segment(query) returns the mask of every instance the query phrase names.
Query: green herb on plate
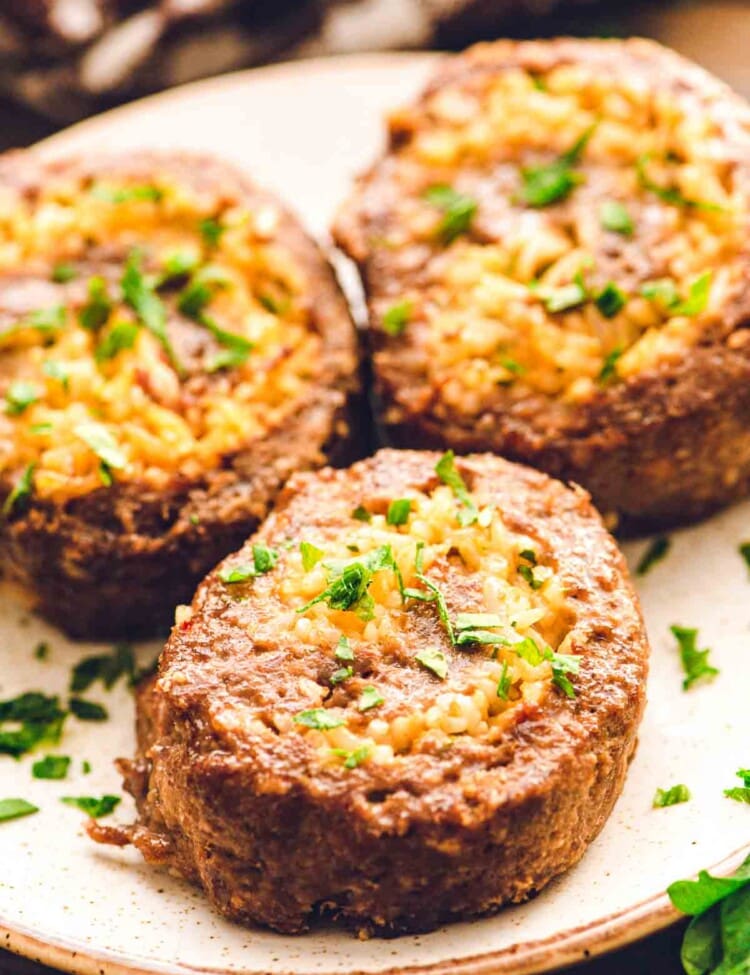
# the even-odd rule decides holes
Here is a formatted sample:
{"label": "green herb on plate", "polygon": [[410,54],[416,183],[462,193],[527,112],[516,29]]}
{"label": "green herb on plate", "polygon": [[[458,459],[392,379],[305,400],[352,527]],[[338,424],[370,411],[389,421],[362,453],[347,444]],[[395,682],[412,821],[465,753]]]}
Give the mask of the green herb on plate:
{"label": "green herb on plate", "polygon": [[657,789],[652,802],[653,808],[663,808],[687,802],[691,799],[691,794],[688,788],[683,784],[679,784],[666,789],[659,788]]}
{"label": "green herb on plate", "polygon": [[672,625],[670,629],[678,644],[682,666],[685,676],[683,683],[683,690],[688,690],[697,682],[702,679],[712,679],[719,674],[719,670],[709,663],[710,649],[706,648],[701,650],[697,648],[698,629]]}
{"label": "green herb on plate", "polygon": [[62,797],[60,801],[65,804],[76,808],[83,812],[88,816],[92,818],[100,818],[112,813],[117,806],[121,802],[121,798],[113,795],[104,795],[100,798],[83,796],[81,797]]}
{"label": "green herb on plate", "polygon": [[702,870],[697,879],[674,882],[667,891],[674,906],[682,913],[693,917],[684,935],[681,952],[681,959],[686,975],[745,975],[750,969],[750,856],[731,876],[715,877]]}
{"label": "green herb on plate", "polygon": [[0,799],[0,823],[23,817],[37,813],[40,809],[22,798],[7,798],[5,799]]}
{"label": "green herb on plate", "polygon": [[637,575],[642,576],[646,575],[656,564],[665,558],[668,553],[671,546],[671,540],[666,536],[659,536],[651,541],[638,563],[636,569]]}
{"label": "green herb on plate", "polygon": [[49,780],[61,780],[66,778],[71,761],[70,757],[58,755],[46,755],[45,757],[35,762],[32,766],[32,774],[34,778]]}

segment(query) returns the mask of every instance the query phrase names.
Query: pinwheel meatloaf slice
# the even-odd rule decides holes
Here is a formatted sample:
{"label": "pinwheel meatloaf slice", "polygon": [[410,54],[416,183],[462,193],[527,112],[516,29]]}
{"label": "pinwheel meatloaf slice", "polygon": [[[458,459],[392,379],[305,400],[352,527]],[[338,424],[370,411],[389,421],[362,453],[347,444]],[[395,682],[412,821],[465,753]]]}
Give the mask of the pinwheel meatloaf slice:
{"label": "pinwheel meatloaf slice", "polygon": [[446,62],[418,101],[391,117],[389,151],[361,180],[337,222],[337,239],[360,266],[369,298],[372,354],[385,427],[396,444],[494,451],[586,486],[602,511],[619,515],[633,527],[693,518],[749,492],[750,478],[750,110],[743,100],[698,67],[656,44],[644,41],[562,40],[484,44]]}
{"label": "pinwheel meatloaf slice", "polygon": [[639,607],[622,557],[584,492],[489,454],[456,459],[450,454],[385,450],[349,469],[294,476],[259,532],[205,580],[190,607],[181,608],[155,678],[139,695],[140,756],[124,770],[141,815],[137,825],[123,829],[91,825],[95,839],[135,844],[149,862],[167,866],[204,887],[215,908],[232,919],[299,933],[321,914],[383,934],[428,929],[448,919],[478,915],[529,897],[577,861],[602,827],[621,789],[643,708],[648,649]]}
{"label": "pinwheel meatloaf slice", "polygon": [[203,575],[257,527],[290,472],[321,465],[349,448],[351,403],[358,387],[357,341],[345,301],[324,256],[280,203],[230,167],[202,156],[157,154],[46,163],[32,155],[14,154],[0,160],[0,425],[0,556],[6,574],[31,593],[40,611],[75,637],[102,638],[169,630],[176,604],[189,598]]}

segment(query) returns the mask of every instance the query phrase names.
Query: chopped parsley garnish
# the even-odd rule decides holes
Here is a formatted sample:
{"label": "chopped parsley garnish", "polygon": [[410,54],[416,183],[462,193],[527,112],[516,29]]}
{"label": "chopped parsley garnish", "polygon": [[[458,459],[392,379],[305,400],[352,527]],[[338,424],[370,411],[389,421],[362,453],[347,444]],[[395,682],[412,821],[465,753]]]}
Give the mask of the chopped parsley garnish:
{"label": "chopped parsley garnish", "polygon": [[600,220],[603,228],[612,232],[620,234],[624,236],[632,236],[634,229],[633,221],[627,209],[623,203],[615,200],[607,200],[601,205],[600,212]]}
{"label": "chopped parsley garnish", "polygon": [[592,126],[578,138],[570,149],[549,164],[526,167],[521,170],[522,184],[516,200],[537,209],[563,200],[569,196],[573,189],[583,181],[583,176],[574,169],[579,161],[596,127]]}
{"label": "chopped parsley garnish", "polygon": [[[76,425],[73,431],[76,436],[89,446],[102,463],[104,471],[108,474],[112,470],[122,470],[127,464],[126,458],[120,447],[107,427],[100,423],[92,421]],[[111,484],[111,474],[109,479]]]}
{"label": "chopped parsley garnish", "polygon": [[252,546],[253,564],[244,564],[222,568],[219,572],[219,577],[224,583],[231,584],[242,583],[273,570],[279,558],[278,552],[261,543],[257,543]]}
{"label": "chopped parsley garnish", "polygon": [[665,558],[669,551],[671,544],[670,539],[666,536],[659,536],[651,542],[638,563],[636,570],[637,575],[642,576],[646,574],[650,569],[660,561]]}
{"label": "chopped parsley garnish", "polygon": [[623,353],[623,349],[617,348],[610,352],[605,356],[603,364],[597,377],[597,381],[602,384],[607,382],[612,379],[617,375],[617,364]]}
{"label": "chopped parsley garnish", "polygon": [[98,199],[114,204],[121,204],[131,202],[160,202],[164,196],[164,191],[160,188],[151,184],[135,185],[120,187],[112,187],[98,184],[91,188],[91,194]]}
{"label": "chopped parsley garnish", "polygon": [[393,305],[386,310],[382,318],[382,328],[389,335],[393,337],[400,336],[404,331],[411,317],[413,310],[412,302],[408,300],[404,300]]}
{"label": "chopped parsley garnish", "polygon": [[200,322],[202,314],[218,290],[227,287],[229,282],[225,274],[219,269],[209,264],[195,271],[179,298],[178,303],[179,310],[186,316]]}
{"label": "chopped parsley garnish", "polygon": [[750,855],[733,875],[726,877],[713,877],[705,871],[700,872],[697,880],[679,881],[667,888],[669,896],[677,910],[694,917],[684,935],[681,954],[682,964],[688,975],[742,975],[747,972],[750,961]]}
{"label": "chopped parsley garnish", "polygon": [[88,283],[88,302],[79,310],[79,322],[84,329],[96,332],[108,321],[113,305],[109,295],[106,282],[102,277],[97,276],[91,278]]}
{"label": "chopped parsley garnish", "polygon": [[665,790],[661,788],[657,789],[652,802],[653,808],[663,808],[687,802],[691,799],[691,794],[688,788],[683,784],[679,784]]}
{"label": "chopped parsley garnish", "polygon": [[47,659],[49,655],[49,644],[46,642],[39,642],[34,649],[34,656],[36,660],[43,661]]}
{"label": "chopped parsley garnish", "polygon": [[443,244],[449,245],[458,237],[468,231],[478,208],[478,203],[473,198],[459,192],[447,185],[442,185],[431,186],[423,193],[423,197],[427,203],[441,211],[443,215],[437,229],[437,236]]}
{"label": "chopped parsley garnish", "polygon": [[61,780],[66,778],[71,761],[68,756],[52,755],[47,755],[32,765],[32,774],[34,778],[49,780]]}
{"label": "chopped parsley garnish", "polygon": [[411,499],[398,499],[390,502],[387,512],[386,520],[389,525],[400,526],[407,523],[411,509]]}
{"label": "chopped parsley garnish", "polygon": [[33,488],[33,475],[35,467],[35,463],[30,463],[23,471],[19,477],[10,493],[6,497],[2,507],[2,514],[6,516],[10,515],[13,511],[24,506],[32,494]]}
{"label": "chopped parsley garnish", "polygon": [[342,757],[344,760],[343,764],[346,769],[353,769],[357,767],[368,758],[371,749],[369,745],[364,745],[350,752],[345,749],[336,748],[331,750],[333,754]]}
{"label": "chopped parsley garnish", "polygon": [[347,637],[342,634],[339,638],[334,655],[337,660],[346,661],[350,661],[354,660],[354,653]]}
{"label": "chopped parsley garnish", "polygon": [[506,701],[509,699],[509,695],[511,684],[511,679],[508,670],[508,664],[504,660],[502,667],[501,675],[498,681],[497,689],[496,693],[499,698]]}
{"label": "chopped parsley garnish", "polygon": [[100,798],[90,797],[62,797],[61,802],[79,809],[91,818],[100,818],[112,813],[117,806],[121,802],[121,798],[113,795],[105,795]]}
{"label": "chopped parsley garnish", "polygon": [[45,360],[42,364],[42,370],[47,376],[60,382],[63,390],[67,392],[69,388],[69,372],[61,362],[54,360]]}
{"label": "chopped parsley garnish", "polygon": [[428,648],[416,653],[415,658],[423,667],[431,672],[441,680],[445,680],[448,673],[448,661],[443,651],[438,648]]}
{"label": "chopped parsley garnish", "polygon": [[208,372],[215,372],[225,368],[235,368],[244,364],[254,348],[254,343],[242,335],[226,330],[204,311],[217,291],[228,286],[230,281],[218,267],[207,265],[195,270],[179,298],[178,307],[183,314],[199,323],[210,332],[218,344],[224,348],[213,357],[208,366]]}
{"label": "chopped parsley garnish", "polygon": [[518,377],[524,375],[526,371],[526,367],[512,358],[505,356],[500,359],[499,364],[510,373],[514,376]]}
{"label": "chopped parsley garnish", "polygon": [[38,692],[27,692],[15,698],[0,702],[0,753],[18,757],[25,754],[41,743],[58,744],[67,713],[60,708],[58,696],[47,696]]}
{"label": "chopped parsley garnish", "polygon": [[217,342],[223,347],[213,358],[208,366],[208,372],[214,372],[227,368],[236,368],[244,364],[255,347],[253,342],[243,336],[227,331],[219,326],[213,319],[204,314],[200,317],[200,322],[212,335]]}
{"label": "chopped parsley garnish", "polygon": [[537,578],[534,572],[534,567],[523,563],[518,566],[518,573],[527,583],[533,590],[537,590],[541,588],[545,580]]}
{"label": "chopped parsley garnish", "polygon": [[219,220],[213,217],[209,217],[201,220],[199,224],[199,230],[206,246],[213,248],[217,246],[226,228],[221,224]]}
{"label": "chopped parsley garnish", "polygon": [[60,262],[53,267],[51,274],[51,280],[56,283],[67,283],[75,278],[78,273],[74,265],[64,262]]}
{"label": "chopped parsley garnish", "polygon": [[673,280],[669,278],[660,279],[645,283],[641,288],[641,294],[649,300],[657,302],[673,316],[680,316],[693,317],[700,314],[706,309],[709,299],[713,276],[712,271],[707,271],[694,280],[690,286],[687,298],[682,299]]}
{"label": "chopped parsley garnish", "polygon": [[300,542],[300,553],[304,570],[308,572],[324,557],[325,552],[313,544],[305,541]]}
{"label": "chopped parsley garnish", "polygon": [[126,321],[116,322],[97,346],[95,352],[95,358],[98,363],[108,361],[115,357],[119,352],[130,349],[134,346],[139,330],[137,323]]}
{"label": "chopped parsley garnish", "polygon": [[364,712],[383,704],[385,699],[374,686],[365,686],[361,692],[357,707],[360,712]]}
{"label": "chopped parsley garnish", "polygon": [[623,291],[612,281],[608,282],[594,299],[596,305],[601,314],[607,319],[615,317],[622,309],[625,305],[627,300],[626,296]]}
{"label": "chopped parsley garnish", "polygon": [[372,515],[362,505],[358,505],[351,513],[352,518],[358,521],[369,523],[372,519]]}
{"label": "chopped parsley garnish", "polygon": [[390,570],[394,572],[403,599],[405,594],[401,574],[390,545],[382,545],[365,555],[348,560],[331,560],[323,563],[328,571],[328,584],[324,590],[303,606],[297,609],[296,613],[303,613],[319,602],[325,602],[331,609],[357,612],[361,619],[368,620],[373,619],[373,601],[368,591],[376,572]]}
{"label": "chopped parsley garnish", "polygon": [[[507,638],[488,629],[480,628],[471,628],[467,627],[461,631],[457,637],[456,642],[458,646],[470,646],[478,644],[505,646],[510,646],[515,642]],[[498,623],[496,624],[487,624],[490,626],[498,626],[502,624]]]}
{"label": "chopped parsley garnish", "polygon": [[738,548],[739,553],[745,562],[750,571],[750,542],[746,542],[740,544]]}
{"label": "chopped parsley garnish", "polygon": [[743,785],[738,787],[734,787],[724,790],[724,795],[733,800],[750,804],[750,769],[738,769],[735,775],[742,781]]}
{"label": "chopped parsley garnish", "polygon": [[81,766],[81,770],[84,775],[90,774],[92,770],[92,766],[90,762],[84,759]]}
{"label": "chopped parsley garnish", "polygon": [[330,684],[335,685],[342,683],[353,676],[354,671],[352,667],[348,666],[337,669],[330,677]]}
{"label": "chopped parsley garnish", "polygon": [[6,405],[5,412],[11,416],[17,416],[21,414],[30,406],[39,400],[39,390],[34,384],[24,380],[17,380],[10,385],[6,393]]}
{"label": "chopped parsley garnish", "polygon": [[16,798],[8,798],[6,799],[0,799],[0,822],[8,821],[30,815],[39,812],[38,808],[24,799]]}
{"label": "chopped parsley garnish", "polygon": [[478,515],[478,510],[463,478],[457,469],[455,462],[455,456],[453,451],[449,450],[441,457],[436,466],[435,471],[440,480],[449,487],[462,506],[458,513],[459,524],[463,527],[470,526],[476,522]]}
{"label": "chopped parsley garnish", "polygon": [[716,204],[688,199],[676,186],[664,187],[654,182],[648,174],[648,164],[651,158],[648,153],[639,158],[636,164],[637,177],[641,187],[655,195],[663,201],[670,205],[714,212],[723,212],[724,208]]}
{"label": "chopped parsley garnish", "polygon": [[675,281],[670,278],[662,278],[646,282],[641,287],[641,294],[649,300],[658,302],[666,308],[671,310],[679,304],[680,298]]}
{"label": "chopped parsley garnish", "polygon": [[718,669],[710,665],[708,661],[710,649],[698,650],[697,645],[698,630],[674,625],[669,628],[678,643],[683,670],[686,676],[683,681],[683,689],[687,690],[700,679],[711,679],[718,675]]}
{"label": "chopped parsley garnish", "polygon": [[562,691],[568,698],[573,699],[576,697],[576,692],[567,674],[577,675],[580,671],[580,660],[578,656],[552,652],[544,655],[550,662],[553,676],[552,683]]}
{"label": "chopped parsley garnish", "polygon": [[278,316],[285,314],[291,308],[291,298],[288,294],[280,297],[266,292],[257,294],[257,299],[262,306],[270,313]]}
{"label": "chopped parsley garnish", "polygon": [[713,276],[712,271],[707,271],[694,280],[690,286],[688,297],[670,310],[675,315],[693,317],[702,313],[706,309],[710,295]]}
{"label": "chopped parsley garnish", "polygon": [[457,642],[444,595],[438,586],[424,575],[423,569],[424,549],[424,542],[417,542],[415,557],[415,578],[426,587],[427,591],[411,588],[403,589],[403,595],[407,598],[411,598],[424,602],[435,603],[440,621],[444,627],[452,645]]}
{"label": "chopped parsley garnish", "polygon": [[550,663],[552,674],[552,683],[561,690],[569,698],[575,698],[575,690],[568,676],[578,674],[580,670],[580,660],[578,656],[556,653],[548,647],[540,648],[536,641],[530,637],[511,639],[501,634],[492,632],[492,628],[504,626],[504,621],[494,614],[483,614],[458,614],[457,619],[457,626],[460,631],[456,641],[459,646],[478,644],[503,646],[509,648],[532,666],[537,666],[546,661]]}
{"label": "chopped parsley garnish", "polygon": [[168,335],[166,324],[167,319],[166,310],[154,287],[147,279],[142,269],[142,254],[138,249],[134,249],[129,256],[120,282],[124,301],[135,313],[141,323],[159,341],[175,371],[182,376],[183,370]]}
{"label": "chopped parsley garnish", "polygon": [[531,550],[523,550],[519,552],[519,559],[522,560],[517,567],[517,572],[527,583],[533,590],[538,590],[544,585],[544,579],[537,576],[535,571],[537,566],[536,554]]}
{"label": "chopped parsley garnish", "polygon": [[136,666],[132,647],[128,644],[123,643],[115,646],[110,654],[94,655],[83,658],[73,669],[69,686],[69,690],[74,694],[85,692],[97,681],[101,681],[106,690],[110,690],[121,677],[126,677],[128,684],[132,686],[136,679]]}
{"label": "chopped parsley garnish", "polygon": [[345,723],[343,719],[332,714],[327,710],[323,708],[315,708],[300,712],[294,716],[293,721],[298,724],[308,728],[319,730],[330,730],[341,726]]}
{"label": "chopped parsley garnish", "polygon": [[69,707],[72,714],[80,720],[85,721],[101,722],[108,720],[108,712],[102,705],[77,697],[72,697],[69,701]]}
{"label": "chopped parsley garnish", "polygon": [[534,289],[542,300],[547,311],[554,314],[574,309],[587,301],[589,296],[588,291],[581,276],[577,275],[575,280],[569,284],[553,288],[538,288]]}
{"label": "chopped parsley garnish", "polygon": [[58,331],[65,326],[66,318],[66,311],[65,306],[61,304],[57,304],[48,308],[36,310],[26,317],[22,323],[22,327],[30,327],[42,333],[50,333]]}
{"label": "chopped parsley garnish", "polygon": [[163,270],[158,280],[159,287],[185,277],[196,271],[200,264],[200,258],[196,253],[189,251],[175,251],[168,255],[163,262]]}

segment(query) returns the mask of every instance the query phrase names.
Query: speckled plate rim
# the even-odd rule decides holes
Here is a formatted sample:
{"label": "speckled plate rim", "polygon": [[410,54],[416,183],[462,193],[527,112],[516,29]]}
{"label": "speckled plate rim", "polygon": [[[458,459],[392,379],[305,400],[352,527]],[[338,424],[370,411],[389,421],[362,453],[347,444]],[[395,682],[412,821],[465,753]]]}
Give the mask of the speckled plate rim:
{"label": "speckled plate rim", "polygon": [[[682,917],[664,892],[582,927],[571,928],[544,940],[518,943],[499,951],[416,966],[398,966],[382,970],[378,975],[531,975],[569,966],[623,947],[666,928]],[[340,67],[400,65],[407,62],[435,63],[442,55],[438,52],[421,52],[367,53],[314,58],[230,73],[177,87],[169,91],[149,96],[75,124],[33,146],[44,155],[65,156],[62,146],[80,131],[95,134],[99,123],[111,125],[112,121],[139,114],[145,107],[166,101],[187,100],[195,93],[234,88],[240,79],[293,75],[304,76],[311,72],[335,73]],[[126,957],[120,953],[92,950],[83,943],[56,938],[47,941],[22,926],[10,924],[0,916],[0,948],[45,965],[76,975],[242,975],[242,970],[160,964]],[[707,869],[717,875],[729,875],[750,853],[750,843]],[[286,975],[306,975],[297,970]],[[349,975],[365,975],[353,969]]]}
{"label": "speckled plate rim", "polygon": [[[681,917],[664,893],[646,900],[624,911],[583,927],[569,930],[542,941],[521,943],[494,953],[444,961],[425,966],[396,967],[382,971],[378,975],[504,975],[533,975],[568,966],[620,948],[665,928]],[[183,966],[167,966],[133,961],[119,954],[103,952],[92,953],[83,945],[58,939],[47,943],[22,927],[8,928],[0,917],[0,947],[40,963],[77,975],[219,975],[241,975],[240,970]],[[750,846],[746,846],[711,868],[710,872],[724,876],[735,869],[750,852]],[[304,975],[297,971],[288,975]],[[361,975],[353,970],[351,975]]]}

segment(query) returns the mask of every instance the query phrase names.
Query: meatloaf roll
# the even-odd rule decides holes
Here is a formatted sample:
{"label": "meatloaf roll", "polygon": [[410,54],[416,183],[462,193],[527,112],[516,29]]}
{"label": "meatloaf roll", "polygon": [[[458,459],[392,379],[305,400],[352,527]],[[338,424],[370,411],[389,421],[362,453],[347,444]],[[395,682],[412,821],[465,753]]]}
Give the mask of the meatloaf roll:
{"label": "meatloaf roll", "polygon": [[359,264],[369,298],[372,351],[384,423],[395,444],[450,447],[459,451],[492,450],[585,485],[600,508],[636,525],[695,518],[747,492],[750,485],[750,114],[747,104],[695,65],[648,41],[546,41],[482,45],[446,62],[417,103],[391,116],[388,154],[363,177],[337,224],[338,241]]}
{"label": "meatloaf roll", "polygon": [[5,401],[0,417],[0,554],[6,573],[32,593],[40,611],[75,637],[101,638],[148,633],[171,624],[175,605],[190,597],[200,577],[253,531],[292,470],[319,466],[345,446],[349,435],[348,404],[359,383],[356,338],[344,299],[322,254],[280,203],[231,169],[209,158],[156,154],[50,164],[18,153],[0,161],[0,395]]}
{"label": "meatloaf roll", "polygon": [[124,830],[92,825],[94,837],[116,843],[134,842],[149,862],[166,865],[204,887],[216,909],[234,919],[297,933],[322,913],[379,933],[427,930],[448,919],[478,915],[527,898],[577,861],[603,825],[622,786],[643,709],[648,647],[639,607],[622,557],[584,492],[499,458],[385,450],[351,468],[296,475],[259,531],[202,583],[191,606],[181,608],[154,681],[139,697],[139,759],[125,773],[140,810],[140,823]]}

